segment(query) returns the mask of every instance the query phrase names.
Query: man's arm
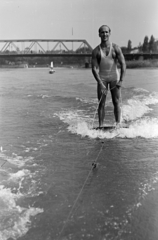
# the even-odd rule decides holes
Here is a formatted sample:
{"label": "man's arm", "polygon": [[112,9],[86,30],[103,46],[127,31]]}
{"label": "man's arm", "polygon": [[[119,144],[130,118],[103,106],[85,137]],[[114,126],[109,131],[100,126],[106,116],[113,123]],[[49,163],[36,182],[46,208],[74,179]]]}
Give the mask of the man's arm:
{"label": "man's arm", "polygon": [[97,53],[97,48],[95,48],[92,53],[92,59],[91,64],[92,68],[92,72],[95,79],[98,83],[98,85],[99,83],[103,91],[107,89],[106,88],[102,82],[102,80],[101,80],[97,69],[98,69]]}
{"label": "man's arm", "polygon": [[115,49],[117,56],[117,58],[121,68],[120,77],[120,79],[117,85],[117,86],[121,86],[122,84],[122,82],[124,78],[126,70],[126,65],[124,56],[120,47],[116,46]]}

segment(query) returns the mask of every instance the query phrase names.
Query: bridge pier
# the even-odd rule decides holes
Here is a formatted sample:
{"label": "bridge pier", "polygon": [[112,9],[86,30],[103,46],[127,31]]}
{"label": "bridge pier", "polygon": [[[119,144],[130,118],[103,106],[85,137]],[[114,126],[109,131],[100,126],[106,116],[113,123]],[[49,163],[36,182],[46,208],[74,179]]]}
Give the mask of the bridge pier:
{"label": "bridge pier", "polygon": [[85,68],[91,68],[91,56],[90,58],[86,58],[85,61]]}

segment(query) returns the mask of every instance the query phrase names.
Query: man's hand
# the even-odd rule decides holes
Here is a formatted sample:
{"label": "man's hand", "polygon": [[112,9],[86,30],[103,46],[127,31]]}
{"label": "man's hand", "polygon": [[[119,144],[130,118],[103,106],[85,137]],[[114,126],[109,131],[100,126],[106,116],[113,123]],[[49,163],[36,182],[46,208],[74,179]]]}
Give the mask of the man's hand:
{"label": "man's hand", "polygon": [[106,94],[105,95],[107,94],[107,90],[106,86],[102,83],[100,84],[101,86],[101,90],[102,94]]}
{"label": "man's hand", "polygon": [[118,80],[120,81],[115,85],[118,87],[122,87],[122,80]]}

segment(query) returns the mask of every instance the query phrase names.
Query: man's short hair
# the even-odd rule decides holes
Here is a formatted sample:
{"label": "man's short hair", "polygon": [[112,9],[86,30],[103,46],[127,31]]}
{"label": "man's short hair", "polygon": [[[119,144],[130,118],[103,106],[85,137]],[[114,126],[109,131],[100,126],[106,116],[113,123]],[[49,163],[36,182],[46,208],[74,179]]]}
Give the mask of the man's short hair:
{"label": "man's short hair", "polygon": [[99,34],[103,26],[104,27],[108,27],[110,34],[111,32],[111,30],[109,26],[107,25],[103,25],[99,28],[98,32],[99,30]]}

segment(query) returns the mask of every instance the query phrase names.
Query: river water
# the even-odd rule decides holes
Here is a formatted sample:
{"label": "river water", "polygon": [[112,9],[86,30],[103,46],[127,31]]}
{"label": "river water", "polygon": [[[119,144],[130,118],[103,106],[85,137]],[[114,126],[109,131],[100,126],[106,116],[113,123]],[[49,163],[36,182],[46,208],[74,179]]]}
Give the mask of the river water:
{"label": "river water", "polygon": [[[49,69],[43,68],[29,68],[25,69],[0,69],[0,76],[0,240],[66,240],[70,239],[77,240],[85,239],[116,240],[130,240],[134,239],[141,240],[158,240],[158,234],[158,120],[158,69],[127,70],[122,90],[122,120],[129,123],[129,128],[116,130],[98,131],[91,127],[98,126],[98,120],[96,112],[98,104],[96,96],[96,84],[90,69],[57,68],[55,74],[49,74]],[[106,119],[105,124],[114,124],[113,108],[110,93],[108,93],[106,108]],[[92,163],[97,162],[97,167],[93,170]]]}

